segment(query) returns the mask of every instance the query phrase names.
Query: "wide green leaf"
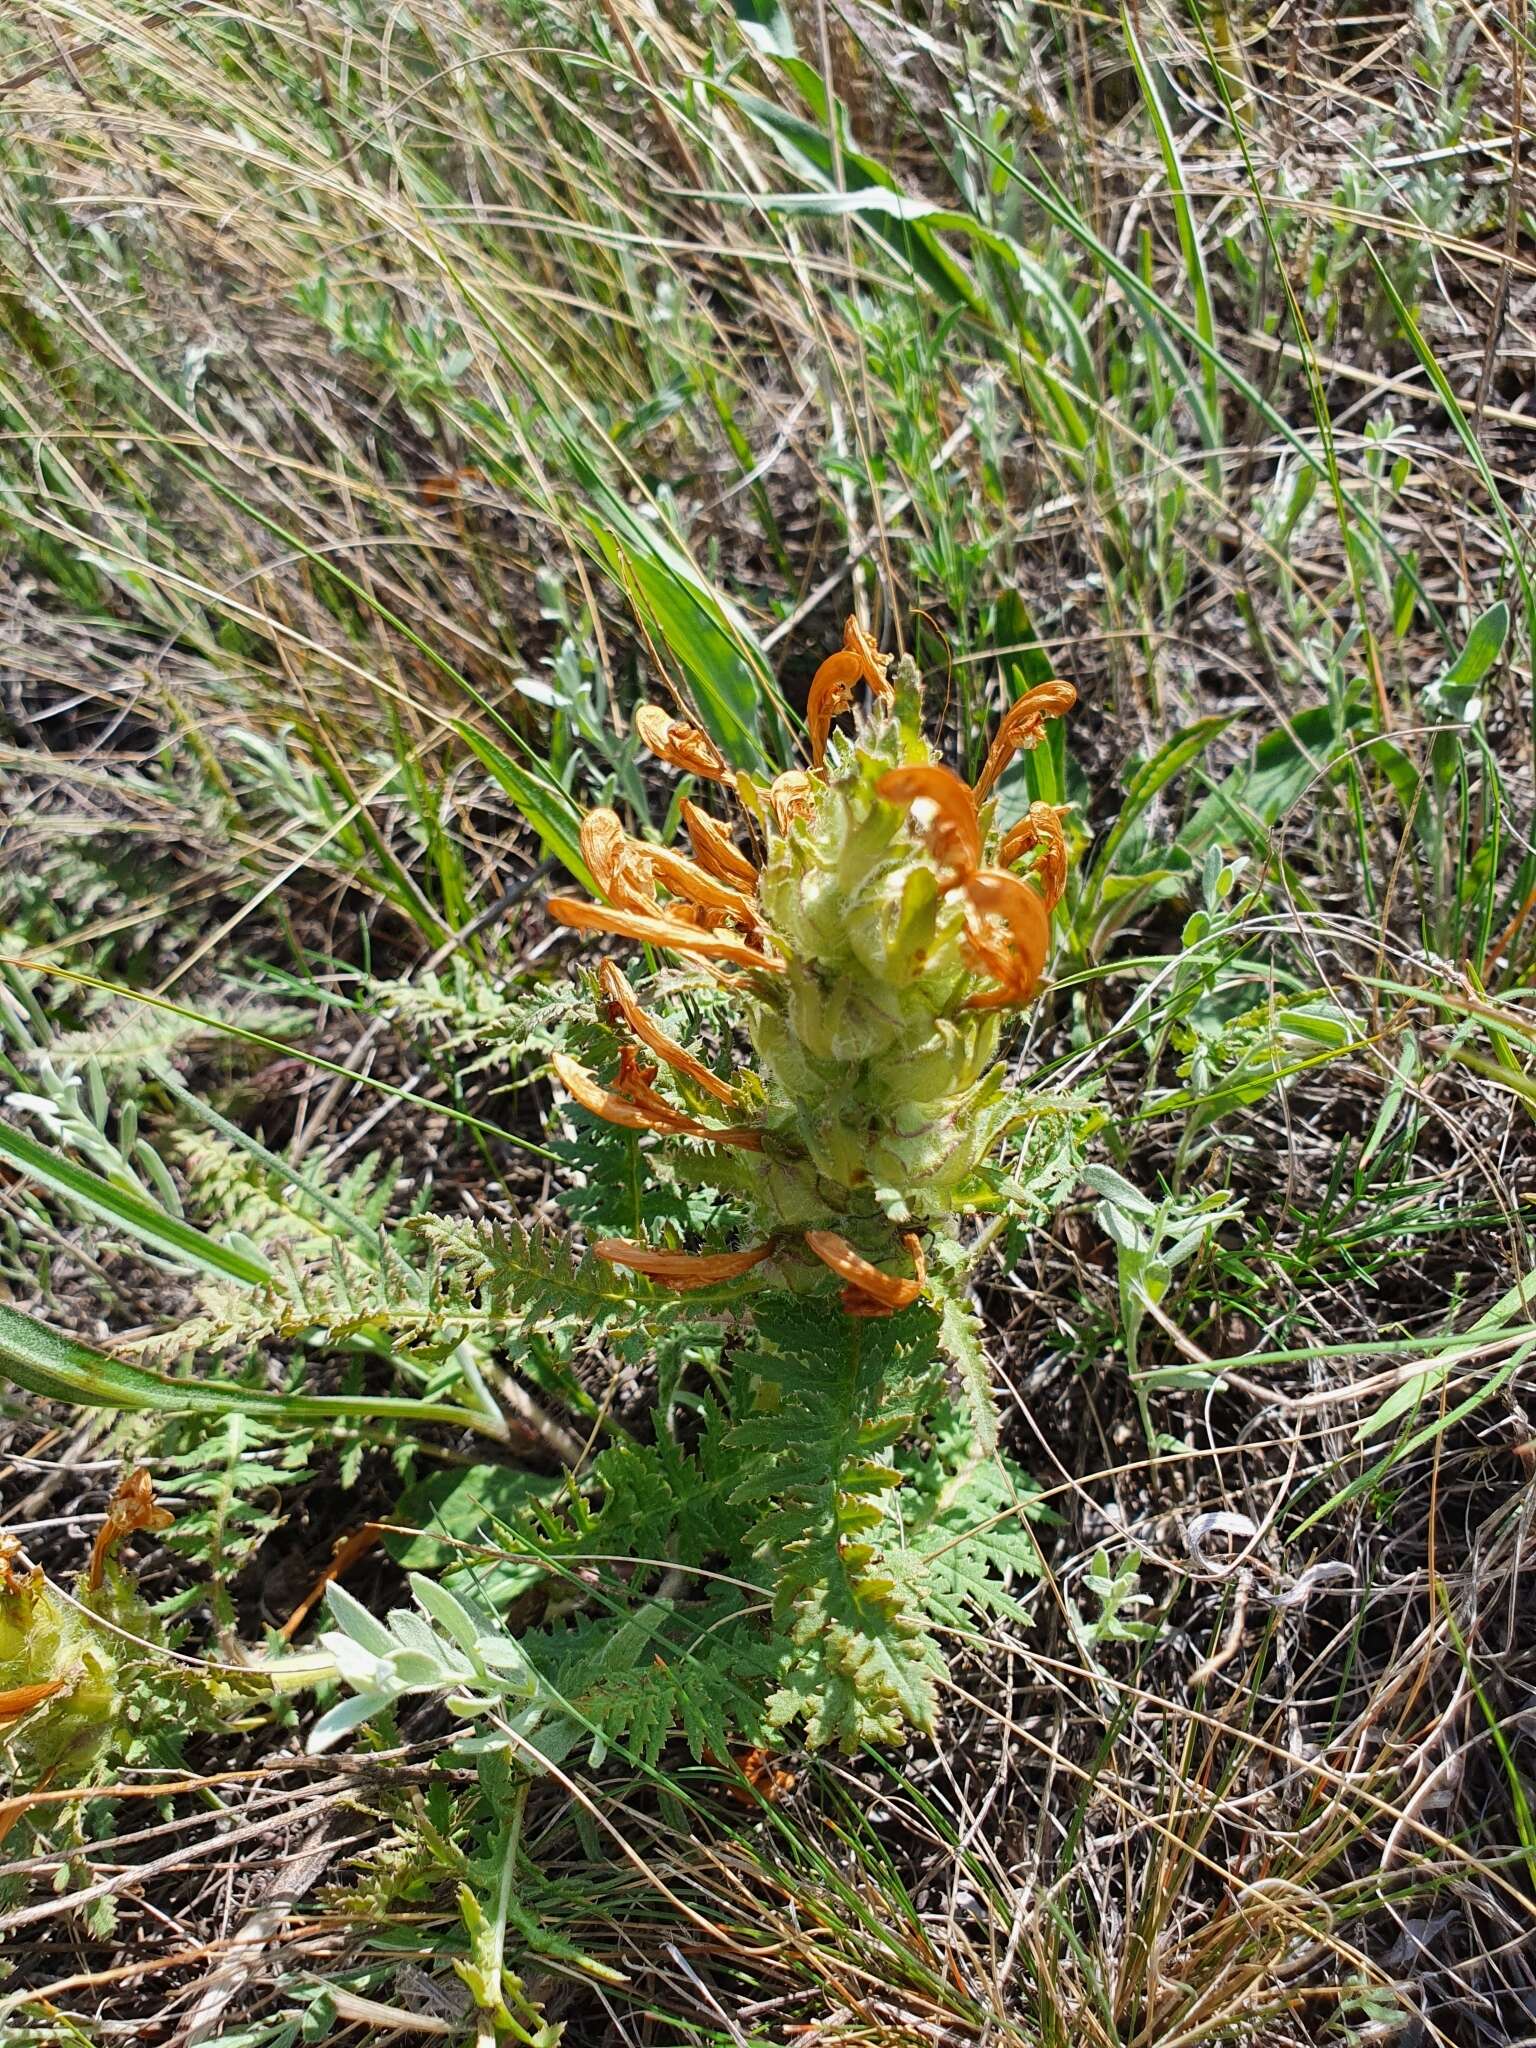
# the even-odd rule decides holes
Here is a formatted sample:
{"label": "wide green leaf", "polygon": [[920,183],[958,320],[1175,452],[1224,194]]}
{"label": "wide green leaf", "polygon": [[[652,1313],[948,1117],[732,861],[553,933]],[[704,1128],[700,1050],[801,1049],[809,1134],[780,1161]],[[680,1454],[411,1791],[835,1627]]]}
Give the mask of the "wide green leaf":
{"label": "wide green leaf", "polygon": [[1474,687],[1483,681],[1502,653],[1511,622],[1510,608],[1505,600],[1499,600],[1480,615],[1472,625],[1462,651],[1440,681],[1440,687]]}

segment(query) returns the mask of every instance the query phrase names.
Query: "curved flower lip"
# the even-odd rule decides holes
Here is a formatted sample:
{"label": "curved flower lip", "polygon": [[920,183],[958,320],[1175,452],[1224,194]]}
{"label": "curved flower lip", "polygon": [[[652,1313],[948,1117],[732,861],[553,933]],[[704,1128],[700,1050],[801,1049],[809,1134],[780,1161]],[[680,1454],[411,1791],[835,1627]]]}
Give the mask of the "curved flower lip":
{"label": "curved flower lip", "polygon": [[679,808],[692,845],[695,863],[719,879],[748,891],[755,891],[758,880],[758,869],[750,859],[739,851],[726,828],[685,797]]}
{"label": "curved flower lip", "polygon": [[634,726],[643,743],[656,756],[677,769],[728,785],[734,781],[731,770],[717,746],[701,728],[686,721],[674,718],[659,706],[645,702],[634,713]]}
{"label": "curved flower lip", "polygon": [[553,897],[546,899],[546,909],[556,922],[574,929],[604,932],[705,959],[720,959],[761,972],[778,973],[785,971],[783,961],[753,948],[743,940],[718,931],[707,931],[667,916],[659,909],[646,914],[616,907],[610,908],[581,899]]}
{"label": "curved flower lip", "polygon": [[1037,850],[1040,857],[1033,871],[1033,879],[1039,886],[1047,913],[1053,911],[1065,892],[1068,867],[1068,851],[1059,815],[1055,807],[1037,801],[1003,838],[997,854],[997,867],[1008,870],[1026,853]]}
{"label": "curved flower lip", "polygon": [[605,960],[599,966],[598,979],[605,997],[617,1008],[635,1037],[660,1059],[677,1071],[684,1074],[729,1109],[738,1108],[739,1100],[736,1090],[714,1073],[668,1035],[641,1007],[623,973],[612,960]]}
{"label": "curved flower lip", "polygon": [[888,1316],[912,1305],[921,1294],[926,1281],[926,1267],[920,1242],[913,1234],[904,1234],[903,1241],[917,1268],[917,1278],[902,1280],[886,1274],[860,1255],[839,1233],[826,1230],[807,1230],[803,1240],[816,1257],[846,1283],[841,1298],[843,1308],[850,1314],[865,1316]]}
{"label": "curved flower lip", "polygon": [[937,859],[953,872],[952,888],[976,871],[981,861],[981,839],[974,798],[970,790],[950,769],[938,764],[918,764],[892,770],[882,775],[876,785],[876,794],[891,802],[908,805],[921,800],[931,805],[936,815],[928,826],[919,829]]}
{"label": "curved flower lip", "polygon": [[661,1250],[636,1242],[620,1239],[600,1239],[590,1247],[595,1255],[608,1263],[634,1271],[675,1292],[686,1292],[742,1276],[769,1257],[773,1248],[767,1243],[738,1252],[699,1254]]}
{"label": "curved flower lip", "polygon": [[894,695],[887,673],[892,657],[879,651],[877,643],[852,615],[846,621],[843,646],[820,664],[812,680],[807,705],[807,722],[813,766],[821,767],[832,720],[849,708],[854,685],[862,680],[876,697],[885,702]]}
{"label": "curved flower lip", "polygon": [[640,1102],[600,1084],[588,1070],[566,1055],[556,1052],[551,1059],[552,1070],[572,1097],[593,1115],[625,1128],[694,1137],[708,1142],[761,1151],[762,1134],[752,1127],[714,1127],[671,1107],[647,1088]]}
{"label": "curved flower lip", "polygon": [[856,656],[840,650],[820,665],[812,681],[807,704],[807,723],[813,767],[820,768],[824,760],[826,745],[833,719],[847,710],[851,704],[853,687],[860,678],[861,670]]}
{"label": "curved flower lip", "polygon": [[1077,701],[1076,687],[1063,679],[1053,678],[1031,688],[1008,708],[998,726],[981,773],[974,787],[975,802],[981,804],[1017,750],[1033,749],[1043,736],[1045,719],[1063,716]]}
{"label": "curved flower lip", "polygon": [[814,804],[817,786],[815,778],[802,770],[789,770],[777,776],[764,792],[764,798],[781,833],[787,834],[795,821],[809,812]]}
{"label": "curved flower lip", "polygon": [[174,1518],[171,1512],[155,1502],[150,1472],[144,1467],[137,1467],[123,1479],[110,1500],[104,1521],[94,1541],[86,1581],[87,1589],[96,1590],[102,1585],[106,1562],[113,1548],[141,1529],[156,1532],[171,1527]]}
{"label": "curved flower lip", "polygon": [[[995,989],[969,997],[964,1008],[972,1011],[1012,1006],[1027,1002],[1043,970],[1049,943],[1049,917],[1041,895],[1023,879],[997,870],[981,869],[963,884],[967,907],[965,946],[973,969],[999,984]],[[990,920],[1001,921],[1006,935],[999,939]]]}

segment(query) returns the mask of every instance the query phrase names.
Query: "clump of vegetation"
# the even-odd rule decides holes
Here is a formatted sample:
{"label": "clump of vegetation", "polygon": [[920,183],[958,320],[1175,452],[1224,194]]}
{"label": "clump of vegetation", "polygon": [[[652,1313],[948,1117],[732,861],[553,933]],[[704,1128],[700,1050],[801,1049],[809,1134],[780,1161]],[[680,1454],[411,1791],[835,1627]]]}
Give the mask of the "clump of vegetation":
{"label": "clump of vegetation", "polygon": [[1443,0],[1386,12],[856,8],[257,0],[231,11],[36,0],[0,20],[0,1498],[11,1537],[0,1579],[0,2036],[22,2048],[290,2048],[375,2032],[537,2048],[611,2038],[953,2041],[1026,2048],[1523,2039],[1531,2004],[1530,1645],[1518,1588],[1530,1508],[1532,968],[1532,549],[1525,475],[1530,25]]}

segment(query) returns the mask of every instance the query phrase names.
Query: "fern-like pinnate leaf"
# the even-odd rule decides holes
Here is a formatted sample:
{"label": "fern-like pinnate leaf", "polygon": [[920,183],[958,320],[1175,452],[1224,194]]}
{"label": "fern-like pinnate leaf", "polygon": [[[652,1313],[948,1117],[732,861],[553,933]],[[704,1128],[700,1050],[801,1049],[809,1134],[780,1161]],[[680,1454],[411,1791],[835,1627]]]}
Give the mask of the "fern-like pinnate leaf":
{"label": "fern-like pinnate leaf", "polygon": [[999,1427],[997,1405],[992,1390],[989,1364],[982,1346],[979,1320],[967,1300],[958,1292],[944,1292],[940,1306],[938,1340],[941,1351],[956,1370],[971,1423],[977,1452],[986,1457],[996,1450]]}
{"label": "fern-like pinnate leaf", "polygon": [[936,1319],[926,1308],[884,1322],[848,1319],[830,1302],[767,1295],[755,1303],[753,1342],[737,1365],[738,1420],[729,1440],[742,1469],[731,1498],[760,1510],[748,1536],[758,1565],[773,1577],[775,1619],[782,1634],[778,1685],[767,1710],[775,1728],[803,1722],[809,1741],[852,1749],[864,1741],[898,1741],[905,1728],[931,1729],[936,1715],[936,1679],[943,1667],[908,1572],[893,1567],[886,1551],[902,1539],[886,1508],[902,1482],[900,1471],[880,1455],[928,1403],[937,1378]]}
{"label": "fern-like pinnate leaf", "polygon": [[762,1692],[775,1660],[760,1631],[743,1620],[743,1597],[728,1590],[676,1610],[670,1601],[652,1601],[621,1620],[601,1612],[533,1639],[528,1647],[549,1687],[562,1697],[570,1714],[591,1732],[595,1763],[611,1748],[642,1764],[652,1765],[675,1733],[682,1735],[695,1759],[725,1756],[732,1741],[757,1738],[763,1731]]}
{"label": "fern-like pinnate leaf", "polygon": [[537,1324],[544,1334],[575,1324],[595,1331],[635,1314],[635,1290],[625,1274],[587,1254],[577,1255],[562,1235],[519,1226],[426,1219],[418,1226],[435,1260],[434,1313],[455,1315],[470,1323],[516,1332]]}

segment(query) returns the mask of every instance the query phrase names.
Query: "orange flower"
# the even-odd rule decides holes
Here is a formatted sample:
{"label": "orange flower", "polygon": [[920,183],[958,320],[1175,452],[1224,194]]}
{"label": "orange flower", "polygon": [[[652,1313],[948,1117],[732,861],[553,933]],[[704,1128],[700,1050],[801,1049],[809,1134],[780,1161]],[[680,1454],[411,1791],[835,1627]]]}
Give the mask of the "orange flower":
{"label": "orange flower", "polygon": [[1036,851],[1040,856],[1033,870],[1033,878],[1039,886],[1047,913],[1053,911],[1065,893],[1068,865],[1068,851],[1058,811],[1046,803],[1034,802],[1027,813],[1006,834],[998,850],[997,862],[1000,869],[1009,869],[1026,853]]}
{"label": "orange flower", "polygon": [[0,1532],[0,1592],[14,1597],[27,1590],[40,1576],[40,1569],[23,1558],[18,1539],[5,1532]]}
{"label": "orange flower", "polygon": [[697,864],[720,879],[748,891],[755,891],[758,879],[757,866],[737,849],[726,828],[685,798],[680,808]]}
{"label": "orange flower", "polygon": [[974,787],[975,800],[981,804],[1017,750],[1033,749],[1043,736],[1045,719],[1063,716],[1075,704],[1077,693],[1072,684],[1060,679],[1051,679],[1032,688],[1010,706],[1000,722],[981,773]]}
{"label": "orange flower", "polygon": [[546,909],[556,922],[574,929],[605,932],[708,960],[718,959],[763,972],[784,972],[783,962],[754,948],[741,939],[725,933],[708,931],[658,909],[648,914],[620,908],[609,909],[582,899],[555,897],[546,900]]}
{"label": "orange flower", "polygon": [[976,871],[981,859],[981,843],[974,799],[968,787],[947,767],[936,765],[913,765],[886,772],[876,785],[876,794],[891,802],[909,805],[920,800],[932,806],[934,815],[928,825],[916,828],[935,857],[951,872],[947,886],[952,888]]}
{"label": "orange flower", "polygon": [[967,904],[966,947],[971,967],[999,985],[993,990],[971,996],[964,1006],[971,1011],[1019,1005],[1027,1001],[1043,969],[1049,942],[1048,916],[1041,895],[1024,880],[996,870],[981,869],[963,885]]}
{"label": "orange flower", "polygon": [[844,650],[857,658],[863,679],[876,698],[882,701],[890,701],[895,694],[887,676],[893,656],[881,652],[875,639],[860,623],[855,616],[851,615],[845,623]]}
{"label": "orange flower", "polygon": [[95,1590],[101,1587],[107,1557],[120,1542],[139,1530],[159,1531],[169,1527],[174,1519],[170,1511],[155,1504],[150,1473],[140,1466],[128,1474],[115,1491],[109,1503],[105,1520],[95,1539],[86,1580],[87,1589]]}
{"label": "orange flower", "polygon": [[772,1248],[768,1243],[741,1252],[698,1254],[661,1250],[623,1239],[600,1239],[591,1246],[594,1254],[608,1263],[641,1273],[647,1278],[674,1291],[685,1292],[741,1276],[770,1256]]}
{"label": "orange flower", "polygon": [[[615,811],[601,807],[585,815],[578,831],[582,853],[602,894],[619,910],[643,916],[663,915],[679,923],[712,923],[727,915],[750,930],[759,925],[755,904],[737,887],[672,849],[648,845],[629,837]],[[687,912],[657,903],[657,882],[691,907]],[[707,919],[695,919],[692,908],[715,914]]]}
{"label": "orange flower", "polygon": [[619,1013],[635,1036],[659,1058],[675,1070],[686,1075],[730,1110],[739,1106],[736,1091],[669,1036],[641,1007],[624,975],[612,960],[604,960],[598,970],[599,983],[607,1000]]}
{"label": "orange flower", "polygon": [[[65,1690],[70,1681],[64,1677],[16,1687],[0,1692],[0,1730],[7,1729],[52,1697]],[[0,1830],[0,1840],[4,1831]]]}
{"label": "orange flower", "polygon": [[862,679],[876,697],[887,701],[893,694],[887,673],[892,657],[879,652],[877,643],[852,615],[846,622],[843,647],[823,661],[813,677],[807,703],[807,719],[813,767],[821,767],[832,720],[850,707],[854,685]]}
{"label": "orange flower", "polygon": [[759,928],[760,922],[754,903],[736,887],[707,871],[703,866],[668,848],[644,847],[642,851],[654,877],[674,895],[697,907],[729,916],[749,930]]}
{"label": "orange flower", "polygon": [[639,706],[634,715],[634,725],[644,745],[658,757],[674,767],[723,784],[732,784],[733,777],[724,757],[709,736],[698,726],[673,718],[658,706],[647,703]]}
{"label": "orange flower", "polygon": [[597,808],[585,815],[579,829],[579,842],[584,859],[603,895],[618,908],[643,915],[656,913],[656,888],[646,850],[628,836],[618,815],[609,808]]}
{"label": "orange flower", "polygon": [[662,1128],[682,1113],[655,1089],[653,1085],[659,1070],[654,1062],[643,1061],[636,1047],[626,1044],[619,1048],[619,1070],[611,1085],[611,1092],[644,1111]]}
{"label": "orange flower", "polygon": [[658,1095],[638,1071],[632,1048],[624,1048],[628,1061],[622,1056],[618,1088],[604,1088],[587,1069],[564,1054],[552,1054],[551,1066],[571,1097],[592,1114],[624,1128],[691,1137],[718,1144],[760,1151],[762,1133],[750,1127],[712,1127],[673,1107]]}
{"label": "orange flower", "polygon": [[781,833],[787,833],[795,820],[809,812],[815,801],[815,783],[812,776],[798,770],[790,770],[779,775],[766,789],[765,798]]}
{"label": "orange flower", "polygon": [[916,1278],[902,1281],[886,1274],[862,1257],[840,1234],[823,1229],[804,1232],[805,1243],[818,1258],[846,1283],[840,1298],[844,1312],[861,1317],[883,1317],[907,1308],[918,1299],[926,1282],[926,1266],[920,1242],[914,1234],[904,1234],[902,1241],[914,1263]]}

